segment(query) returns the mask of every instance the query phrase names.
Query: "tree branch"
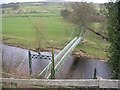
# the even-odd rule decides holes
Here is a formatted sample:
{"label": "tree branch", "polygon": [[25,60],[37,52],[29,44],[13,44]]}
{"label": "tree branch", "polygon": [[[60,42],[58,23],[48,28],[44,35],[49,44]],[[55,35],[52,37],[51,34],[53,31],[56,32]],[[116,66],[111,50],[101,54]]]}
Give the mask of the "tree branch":
{"label": "tree branch", "polygon": [[102,34],[97,32],[90,28],[86,27],[85,28],[89,30],[95,34],[101,37],[105,40],[108,41],[108,37],[103,35]]}

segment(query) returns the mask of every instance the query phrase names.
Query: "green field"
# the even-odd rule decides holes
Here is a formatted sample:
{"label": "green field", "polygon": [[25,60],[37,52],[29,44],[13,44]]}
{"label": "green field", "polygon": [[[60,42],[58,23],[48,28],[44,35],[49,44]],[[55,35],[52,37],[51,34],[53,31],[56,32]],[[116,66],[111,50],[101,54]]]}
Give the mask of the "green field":
{"label": "green field", "polygon": [[[63,5],[59,4],[53,4],[55,5],[40,6],[37,8],[39,6],[22,6],[20,7],[26,11],[28,10],[26,9],[37,10],[37,13],[27,13],[27,14],[32,22],[29,21],[28,18],[26,18],[24,14],[16,14],[12,12],[17,12],[13,10],[9,8],[10,9],[5,9],[5,12],[9,12],[8,11],[10,12],[8,13],[3,14],[2,21],[2,32],[3,42],[7,44],[23,47],[23,48],[34,49],[34,50],[38,48],[38,47],[41,49],[51,48],[52,47],[62,49],[69,41],[68,42],[69,37],[71,37],[70,40],[72,40],[77,34],[78,36],[78,31],[76,27],[74,34],[73,32],[73,35],[71,35],[73,28],[72,24],[69,23],[64,20],[60,15],[60,11],[63,7]],[[91,32],[88,31],[84,39],[86,40],[86,42],[82,44],[77,46],[76,51],[82,50],[88,54],[97,58],[106,58],[106,54],[103,50],[107,49],[108,47],[108,43],[102,40],[102,39]],[[99,25],[93,24],[92,28],[99,28]],[[40,33],[36,30],[32,23],[37,27]],[[42,11],[50,9],[48,10],[52,12],[42,12]],[[50,44],[49,46],[47,42],[51,43]]]}
{"label": "green field", "polygon": [[[69,37],[71,28],[69,26],[71,25],[67,23],[61,18],[34,18],[36,17],[32,18],[31,17],[32,22],[36,25],[36,27],[39,29],[40,33],[39,35],[36,29],[35,31],[35,29],[31,23],[29,22],[27,18],[20,17],[14,18],[15,17],[11,18],[12,17],[8,18],[3,18],[3,35],[4,37],[8,37],[13,38],[9,40],[17,39],[15,40],[20,39],[22,42],[22,40],[30,42],[38,38],[39,36],[39,39],[44,39],[44,38],[49,41],[47,42],[54,41],[50,43],[53,45],[51,46],[59,47],[59,46],[63,45],[63,44],[66,40]],[[43,43],[42,47],[46,47],[46,44]],[[42,40],[43,42],[45,41],[43,40]],[[56,42],[58,43],[54,43],[55,42]],[[37,43],[36,41],[35,43]],[[57,46],[55,45],[57,44]],[[63,37],[65,38],[62,38]]]}

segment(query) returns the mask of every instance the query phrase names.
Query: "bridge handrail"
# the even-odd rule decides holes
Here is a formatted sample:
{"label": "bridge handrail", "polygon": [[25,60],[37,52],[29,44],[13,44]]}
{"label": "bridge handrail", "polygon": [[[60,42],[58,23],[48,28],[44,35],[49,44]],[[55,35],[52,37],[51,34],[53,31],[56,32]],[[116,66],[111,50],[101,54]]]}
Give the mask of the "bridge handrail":
{"label": "bridge handrail", "polygon": [[[55,71],[57,69],[58,70],[61,66],[64,61],[65,63],[65,60],[64,60],[69,53],[79,44],[82,38],[83,37],[79,37],[68,50],[63,56],[60,60],[55,66]],[[50,78],[51,73],[49,71],[48,77],[47,75],[47,79]]]}
{"label": "bridge handrail", "polygon": [[[65,47],[57,56],[56,55],[54,62],[55,60],[55,63],[56,65],[65,53],[66,51],[67,53],[67,51],[70,47],[77,39],[77,37],[76,37],[66,46]],[[50,71],[51,63],[51,61],[43,70],[38,76],[38,77],[44,74],[45,74],[46,70],[47,71]],[[48,70],[48,69],[49,69],[50,70]]]}

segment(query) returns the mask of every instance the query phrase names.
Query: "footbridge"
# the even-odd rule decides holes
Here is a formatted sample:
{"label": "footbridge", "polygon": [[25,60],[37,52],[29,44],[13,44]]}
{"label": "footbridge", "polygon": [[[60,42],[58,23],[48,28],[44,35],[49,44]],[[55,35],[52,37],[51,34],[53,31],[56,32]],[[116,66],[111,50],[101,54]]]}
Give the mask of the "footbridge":
{"label": "footbridge", "polygon": [[68,43],[63,49],[64,50],[61,50],[54,58],[54,53],[52,49],[52,56],[48,56],[40,55],[40,53],[37,54],[39,55],[31,54],[29,50],[29,63],[30,75],[32,71],[31,66],[32,68],[31,63],[32,58],[43,58],[43,56],[45,60],[46,59],[52,61],[39,73],[38,78],[42,78],[40,77],[48,79],[52,77],[53,78],[54,77],[55,79],[55,75],[60,68],[66,60],[66,58],[74,49],[79,43],[80,45],[80,43],[82,39],[82,37],[76,37]]}

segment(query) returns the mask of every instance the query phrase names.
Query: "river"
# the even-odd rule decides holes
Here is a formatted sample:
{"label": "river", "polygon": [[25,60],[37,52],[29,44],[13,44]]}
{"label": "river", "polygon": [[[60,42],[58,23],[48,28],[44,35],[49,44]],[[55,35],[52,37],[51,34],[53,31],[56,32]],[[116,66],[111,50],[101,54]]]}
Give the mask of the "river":
{"label": "river", "polygon": [[[111,78],[111,73],[109,69],[108,68],[107,62],[104,60],[91,59],[87,59],[82,57],[75,57],[71,55],[70,55],[65,59],[67,59],[66,61],[61,67],[59,71],[57,71],[56,76],[57,79],[89,79],[93,78],[94,74],[95,67],[96,69],[96,73],[97,77],[101,77],[105,79]],[[22,76],[26,77],[29,76],[29,67],[28,54],[28,50],[10,46],[4,45],[2,48],[2,53],[3,59],[2,61],[3,65],[3,72],[8,73],[10,73],[19,76],[19,79]],[[40,72],[50,63],[50,60],[42,59],[32,59],[32,74],[33,78],[37,77]],[[51,52],[39,52],[43,55],[51,55]],[[56,50],[55,51],[54,55],[56,56],[59,52],[60,51]],[[9,77],[7,75],[3,74],[3,77]],[[31,51],[31,52],[36,54],[36,52]],[[12,77],[11,75],[10,77]]]}

